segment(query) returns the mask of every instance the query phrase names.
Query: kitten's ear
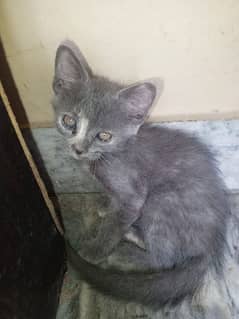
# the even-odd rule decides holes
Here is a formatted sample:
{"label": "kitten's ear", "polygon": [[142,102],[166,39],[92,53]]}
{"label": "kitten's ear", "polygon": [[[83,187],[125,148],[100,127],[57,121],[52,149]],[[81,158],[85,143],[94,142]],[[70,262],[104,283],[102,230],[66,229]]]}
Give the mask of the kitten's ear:
{"label": "kitten's ear", "polygon": [[83,55],[75,43],[69,40],[64,40],[59,46],[56,53],[55,62],[55,74],[53,84],[53,88],[56,94],[60,92],[63,88],[68,88],[75,82],[80,80],[84,82],[88,81],[92,75],[92,72]]}
{"label": "kitten's ear", "polygon": [[151,79],[131,85],[123,89],[118,92],[118,98],[121,102],[121,107],[126,113],[128,117],[141,123],[146,117],[149,110],[157,101],[162,92],[163,88],[163,80],[159,78],[155,78]]}

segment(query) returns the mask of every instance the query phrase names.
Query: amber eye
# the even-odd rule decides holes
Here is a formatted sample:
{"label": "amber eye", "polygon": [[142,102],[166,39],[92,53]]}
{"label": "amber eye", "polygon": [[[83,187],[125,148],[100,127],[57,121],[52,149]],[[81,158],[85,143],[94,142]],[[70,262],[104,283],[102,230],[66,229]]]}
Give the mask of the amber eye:
{"label": "amber eye", "polygon": [[65,114],[62,118],[62,123],[64,127],[70,130],[71,130],[75,129],[76,125],[76,119],[72,116],[68,114]]}
{"label": "amber eye", "polygon": [[105,142],[109,142],[110,141],[112,137],[111,133],[107,132],[101,132],[97,134],[97,138],[101,141]]}

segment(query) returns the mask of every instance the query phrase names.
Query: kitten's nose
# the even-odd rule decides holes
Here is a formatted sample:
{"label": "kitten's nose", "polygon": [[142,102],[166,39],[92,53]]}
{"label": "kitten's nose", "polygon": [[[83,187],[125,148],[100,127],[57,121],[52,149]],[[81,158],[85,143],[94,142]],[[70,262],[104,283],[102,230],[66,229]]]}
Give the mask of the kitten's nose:
{"label": "kitten's nose", "polygon": [[72,146],[73,151],[78,155],[80,155],[84,152],[83,149],[82,149],[78,146],[74,144]]}

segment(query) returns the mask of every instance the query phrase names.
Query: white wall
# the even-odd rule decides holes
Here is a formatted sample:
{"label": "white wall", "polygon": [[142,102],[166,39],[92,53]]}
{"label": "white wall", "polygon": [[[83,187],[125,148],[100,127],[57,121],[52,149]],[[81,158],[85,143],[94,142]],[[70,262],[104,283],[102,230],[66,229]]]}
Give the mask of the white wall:
{"label": "white wall", "polygon": [[165,80],[165,91],[152,115],[153,120],[207,119],[239,117],[239,0],[97,0],[0,0],[0,26],[2,38],[11,68],[30,121],[36,126],[47,125],[52,121],[52,112],[50,107],[51,85],[55,50],[60,41],[67,37],[77,42],[94,70],[106,76],[125,81],[134,81],[154,76],[162,76]]}

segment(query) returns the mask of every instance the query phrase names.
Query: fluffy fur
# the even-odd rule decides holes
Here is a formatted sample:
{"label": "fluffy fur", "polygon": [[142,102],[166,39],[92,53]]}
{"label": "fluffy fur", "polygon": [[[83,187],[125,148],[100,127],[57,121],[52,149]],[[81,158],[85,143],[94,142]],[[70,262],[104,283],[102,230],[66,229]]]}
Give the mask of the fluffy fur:
{"label": "fluffy fur", "polygon": [[[94,237],[83,233],[80,239],[80,250],[76,253],[68,244],[68,258],[81,277],[102,292],[127,301],[135,301],[154,308],[158,308],[167,303],[175,303],[187,296],[191,297],[200,286],[206,273],[212,268],[219,273],[222,269],[225,238],[229,209],[225,188],[218,172],[214,158],[209,149],[196,138],[177,130],[173,130],[144,123],[149,111],[161,93],[163,83],[158,79],[153,79],[127,86],[113,82],[105,78],[94,75],[82,54],[74,43],[65,40],[57,49],[53,86],[55,94],[53,101],[58,128],[69,141],[71,152],[76,159],[87,161],[92,172],[101,183],[112,201],[110,206],[102,217]],[[124,244],[125,239],[129,233],[134,234],[135,245]],[[103,132],[111,135],[108,141],[99,140],[99,134]],[[126,263],[125,269],[118,269],[117,258]],[[64,123],[66,115],[70,117],[70,122],[75,125],[69,126]]]}

